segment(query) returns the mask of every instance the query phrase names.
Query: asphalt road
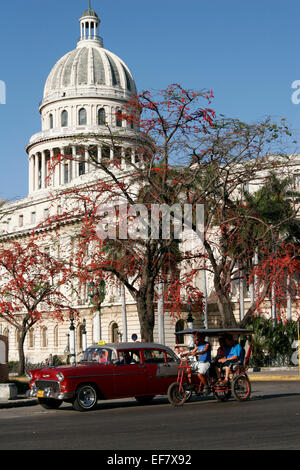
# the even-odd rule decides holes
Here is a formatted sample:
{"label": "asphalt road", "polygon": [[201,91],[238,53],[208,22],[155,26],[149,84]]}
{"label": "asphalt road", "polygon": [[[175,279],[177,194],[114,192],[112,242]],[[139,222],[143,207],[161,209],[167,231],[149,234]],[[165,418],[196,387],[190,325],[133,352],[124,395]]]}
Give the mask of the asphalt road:
{"label": "asphalt road", "polygon": [[0,410],[0,450],[32,449],[83,450],[99,449],[110,450],[136,450],[147,449],[182,450],[241,449],[245,450],[278,449],[300,449],[300,382],[252,382],[252,399],[242,404],[232,399],[225,403],[216,402],[213,398],[202,400],[194,400],[179,408],[172,407],[165,398],[156,398],[150,406],[138,406],[134,400],[99,402],[98,408],[94,411],[85,413],[75,412],[70,405],[64,405],[58,410],[45,410],[39,406]]}

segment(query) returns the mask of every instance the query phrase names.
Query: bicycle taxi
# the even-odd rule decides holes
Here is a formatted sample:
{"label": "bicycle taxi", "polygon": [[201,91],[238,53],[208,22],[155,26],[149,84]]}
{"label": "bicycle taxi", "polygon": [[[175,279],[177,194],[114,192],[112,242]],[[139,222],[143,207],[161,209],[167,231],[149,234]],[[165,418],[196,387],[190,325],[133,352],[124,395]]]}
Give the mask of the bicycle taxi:
{"label": "bicycle taxi", "polygon": [[229,375],[229,379],[227,383],[223,383],[224,375],[224,371],[221,367],[220,380],[216,380],[213,363],[206,374],[206,378],[208,385],[209,393],[212,393],[218,401],[225,402],[232,396],[241,402],[248,400],[251,394],[251,386],[247,372],[247,367],[253,347],[253,338],[254,330],[234,328],[231,329],[186,329],[175,333],[177,346],[175,346],[177,353],[181,359],[180,365],[178,369],[177,380],[170,385],[168,389],[168,400],[174,406],[178,406],[182,405],[190,399],[193,393],[203,397],[199,380],[192,366],[195,356],[191,355],[191,351],[186,351],[189,346],[178,346],[178,339],[179,335],[203,335],[208,339],[225,337],[229,335],[236,337],[240,340],[241,335],[248,340],[248,347],[247,352],[243,347],[243,358],[242,362],[238,361],[237,363],[230,366]]}

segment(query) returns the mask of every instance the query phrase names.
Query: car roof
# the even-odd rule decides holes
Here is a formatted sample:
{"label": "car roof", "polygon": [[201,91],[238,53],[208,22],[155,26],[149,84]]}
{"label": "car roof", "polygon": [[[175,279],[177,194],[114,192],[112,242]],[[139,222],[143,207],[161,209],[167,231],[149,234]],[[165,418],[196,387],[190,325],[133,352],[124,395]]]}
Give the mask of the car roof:
{"label": "car roof", "polygon": [[220,336],[228,334],[237,335],[241,335],[254,334],[253,330],[237,328],[229,328],[225,329],[187,329],[175,332],[176,335],[185,334],[202,334],[206,336]]}
{"label": "car roof", "polygon": [[140,342],[127,342],[125,343],[114,343],[98,344],[94,344],[87,348],[87,349],[96,348],[106,348],[106,347],[117,350],[122,351],[120,350],[137,349],[162,349],[170,352],[174,354],[174,351],[170,348],[164,345],[158,343]]}

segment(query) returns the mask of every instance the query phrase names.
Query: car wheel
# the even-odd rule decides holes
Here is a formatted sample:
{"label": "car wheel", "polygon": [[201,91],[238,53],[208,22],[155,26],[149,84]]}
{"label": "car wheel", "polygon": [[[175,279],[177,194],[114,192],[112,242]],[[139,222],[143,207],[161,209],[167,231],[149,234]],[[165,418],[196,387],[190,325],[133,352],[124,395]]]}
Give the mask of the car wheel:
{"label": "car wheel", "polygon": [[62,403],[62,400],[52,399],[44,399],[40,398],[39,397],[38,402],[43,408],[48,409],[58,409]]}
{"label": "car wheel", "polygon": [[75,399],[73,402],[73,408],[77,411],[89,411],[95,408],[97,404],[97,393],[96,388],[92,385],[87,384],[89,385],[83,385],[79,386],[78,390],[77,390]]}
{"label": "car wheel", "polygon": [[154,395],[152,396],[143,396],[135,397],[136,401],[141,405],[145,405],[150,404],[154,397]]}
{"label": "car wheel", "polygon": [[232,393],[237,400],[241,401],[245,401],[249,400],[251,393],[251,385],[247,376],[245,375],[237,375],[232,381]]}
{"label": "car wheel", "polygon": [[180,385],[176,381],[169,386],[168,390],[168,394],[167,394],[169,402],[174,406],[179,406],[183,405],[186,400],[187,396],[186,390],[184,385],[182,384],[180,388]]}

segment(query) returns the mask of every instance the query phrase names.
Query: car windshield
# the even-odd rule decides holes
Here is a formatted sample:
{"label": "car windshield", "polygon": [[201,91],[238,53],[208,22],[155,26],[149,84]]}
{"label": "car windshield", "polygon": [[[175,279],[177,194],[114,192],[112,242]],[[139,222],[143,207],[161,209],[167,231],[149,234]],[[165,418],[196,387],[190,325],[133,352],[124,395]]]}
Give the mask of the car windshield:
{"label": "car windshield", "polygon": [[83,361],[91,362],[95,362],[103,364],[106,364],[110,362],[111,358],[111,350],[107,348],[101,347],[97,348],[93,347],[94,348],[89,348],[84,352],[84,356]]}

